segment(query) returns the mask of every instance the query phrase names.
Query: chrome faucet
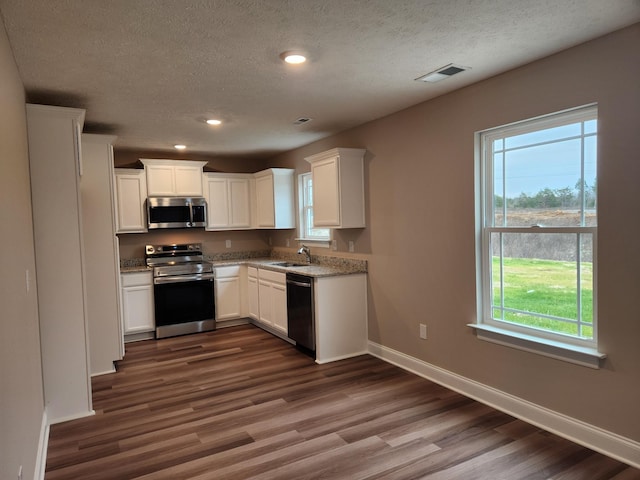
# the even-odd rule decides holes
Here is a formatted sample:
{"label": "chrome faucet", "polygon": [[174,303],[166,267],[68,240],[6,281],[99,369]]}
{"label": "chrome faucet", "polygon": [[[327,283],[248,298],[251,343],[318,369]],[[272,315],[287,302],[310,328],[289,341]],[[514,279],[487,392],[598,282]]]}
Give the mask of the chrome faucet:
{"label": "chrome faucet", "polygon": [[311,263],[311,255],[309,247],[302,245],[303,246],[299,249],[297,253],[300,254],[305,254],[307,263]]}

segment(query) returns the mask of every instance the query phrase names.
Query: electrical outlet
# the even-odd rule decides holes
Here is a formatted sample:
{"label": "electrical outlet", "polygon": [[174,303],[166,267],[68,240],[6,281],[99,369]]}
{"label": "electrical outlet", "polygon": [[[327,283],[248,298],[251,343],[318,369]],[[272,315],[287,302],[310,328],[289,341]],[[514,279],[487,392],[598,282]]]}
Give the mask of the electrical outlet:
{"label": "electrical outlet", "polygon": [[286,247],[290,247],[290,240],[288,237],[286,240]]}
{"label": "electrical outlet", "polygon": [[354,252],[354,242],[353,240],[349,240],[348,244],[348,248],[349,252]]}
{"label": "electrical outlet", "polygon": [[225,241],[225,244],[226,248],[231,248],[231,239],[230,241],[229,239]]}
{"label": "electrical outlet", "polygon": [[337,240],[332,240],[331,246],[333,251],[337,250]]}
{"label": "electrical outlet", "polygon": [[426,324],[420,324],[419,327],[420,327],[419,334],[421,339],[426,339],[427,337],[427,329]]}

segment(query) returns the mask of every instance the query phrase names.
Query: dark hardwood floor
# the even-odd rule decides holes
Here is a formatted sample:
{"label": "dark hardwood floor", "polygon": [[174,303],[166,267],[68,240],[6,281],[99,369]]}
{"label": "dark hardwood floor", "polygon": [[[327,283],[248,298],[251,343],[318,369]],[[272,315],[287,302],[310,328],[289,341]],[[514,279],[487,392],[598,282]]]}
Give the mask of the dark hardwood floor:
{"label": "dark hardwood floor", "polygon": [[46,473],[46,480],[75,479],[226,479],[501,479],[624,480],[640,478],[640,470],[588,450],[367,355],[320,366],[290,345],[250,325],[206,333],[127,345],[125,359],[118,364],[118,372],[93,379],[95,416],[51,426]]}

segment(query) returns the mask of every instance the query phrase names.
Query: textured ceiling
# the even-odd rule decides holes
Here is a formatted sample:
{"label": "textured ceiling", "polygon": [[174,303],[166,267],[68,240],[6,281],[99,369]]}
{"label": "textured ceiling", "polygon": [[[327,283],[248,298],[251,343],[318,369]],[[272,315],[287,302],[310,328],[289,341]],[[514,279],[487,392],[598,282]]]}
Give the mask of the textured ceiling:
{"label": "textured ceiling", "polygon": [[[86,108],[86,132],[117,134],[116,149],[171,150],[175,143],[187,144],[190,152],[230,158],[264,157],[293,148],[399,110],[634,23],[640,21],[640,0],[200,0],[0,0],[0,9],[29,101]],[[426,84],[413,79],[452,62],[473,68],[438,84]],[[286,66],[279,58],[280,52],[300,49],[308,53],[309,61],[301,66]],[[203,122],[210,117],[222,119],[224,125],[212,128]],[[292,124],[302,116],[314,120],[301,126]]]}

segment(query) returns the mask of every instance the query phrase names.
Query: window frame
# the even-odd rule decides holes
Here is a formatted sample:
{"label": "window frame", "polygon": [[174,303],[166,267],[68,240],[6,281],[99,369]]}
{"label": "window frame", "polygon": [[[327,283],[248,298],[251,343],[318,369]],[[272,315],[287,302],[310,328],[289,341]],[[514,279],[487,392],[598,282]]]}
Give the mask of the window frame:
{"label": "window frame", "polygon": [[[477,314],[476,322],[468,325],[475,329],[478,338],[492,342],[560,359],[598,369],[600,363],[606,356],[597,350],[597,226],[585,226],[583,215],[580,226],[555,227],[494,225],[496,208],[495,201],[493,142],[498,139],[529,133],[597,118],[597,105],[593,104],[559,112],[477,132],[475,137],[476,153],[476,246]],[[578,242],[581,234],[590,235],[592,239],[593,305],[593,316],[592,320],[593,338],[587,339],[572,335],[549,331],[493,318],[493,291],[491,237],[492,233],[574,234]],[[577,264],[577,280],[580,280],[579,254]],[[584,215],[584,194],[582,194],[582,214]],[[586,137],[583,131],[580,137],[583,142]],[[581,167],[584,180],[584,162]],[[577,290],[576,299],[581,294]]]}
{"label": "window frame", "polygon": [[307,205],[305,201],[306,183],[307,179],[311,179],[311,172],[306,172],[298,175],[298,226],[299,224],[297,241],[323,248],[329,248],[333,239],[333,230],[328,228],[329,234],[327,238],[309,237],[307,234],[306,224],[307,225],[308,212],[313,210],[313,206]]}

